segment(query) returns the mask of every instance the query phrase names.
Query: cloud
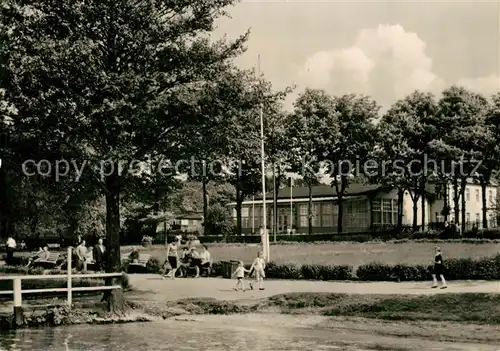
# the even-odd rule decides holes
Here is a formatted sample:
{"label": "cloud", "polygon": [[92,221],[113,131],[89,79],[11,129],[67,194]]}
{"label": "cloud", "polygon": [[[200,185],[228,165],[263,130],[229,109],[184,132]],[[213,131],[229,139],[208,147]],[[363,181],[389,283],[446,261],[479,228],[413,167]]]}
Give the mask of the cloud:
{"label": "cloud", "polygon": [[380,25],[376,28],[361,30],[356,37],[354,45],[349,47],[318,52],[310,56],[298,71],[298,85],[324,89],[333,94],[357,93],[369,95],[385,106],[416,90],[429,91],[437,94],[445,87],[445,83],[432,71],[432,60],[426,53],[426,44],[414,33],[405,31],[400,25]]}
{"label": "cloud", "polygon": [[477,93],[483,94],[487,96],[500,92],[500,76],[499,76],[493,74],[486,77],[475,78],[466,78],[458,80],[458,85],[465,87]]}

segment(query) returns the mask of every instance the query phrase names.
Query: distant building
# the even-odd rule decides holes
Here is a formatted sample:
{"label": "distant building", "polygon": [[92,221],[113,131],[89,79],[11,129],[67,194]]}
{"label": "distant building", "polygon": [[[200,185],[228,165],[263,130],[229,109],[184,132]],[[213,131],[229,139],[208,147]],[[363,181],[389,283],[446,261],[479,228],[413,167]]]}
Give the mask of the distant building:
{"label": "distant building", "polygon": [[203,234],[203,214],[196,212],[188,212],[190,213],[175,214],[170,218],[159,223],[157,227],[157,232],[163,232],[169,230],[174,232],[191,233],[198,232],[200,235]]}
{"label": "distant building", "polygon": [[[343,210],[343,233],[360,233],[397,224],[398,202],[397,190],[377,185],[351,184],[344,195]],[[307,187],[287,187],[279,190],[277,209],[278,216],[277,225],[279,233],[288,233],[291,225],[297,233],[308,233],[308,211],[309,191]],[[312,188],[313,216],[313,233],[337,233],[338,206],[336,202],[337,198],[335,188],[327,185],[319,185]],[[472,183],[467,185],[465,193],[466,203],[466,222],[470,228],[475,222],[481,228],[482,218],[481,186]],[[257,232],[262,222],[262,198],[255,198],[254,202],[250,200],[244,201],[242,205],[242,229],[243,233]],[[427,189],[428,195],[426,199],[426,223],[444,222],[444,218],[441,214],[444,204],[444,190],[432,184]],[[494,208],[496,204],[497,190],[496,186],[487,186],[488,223],[490,227],[496,227],[496,220]],[[409,191],[405,191],[403,198],[403,225],[413,225],[413,202]],[[274,221],[273,210],[273,196],[270,192],[266,195],[267,213],[267,227],[271,230]],[[449,186],[447,198],[451,211],[448,217],[449,222],[454,221],[453,214],[452,186]],[[419,199],[417,214],[417,225],[422,225],[421,207],[422,203]],[[234,223],[236,223],[236,202],[228,205],[232,213]]]}

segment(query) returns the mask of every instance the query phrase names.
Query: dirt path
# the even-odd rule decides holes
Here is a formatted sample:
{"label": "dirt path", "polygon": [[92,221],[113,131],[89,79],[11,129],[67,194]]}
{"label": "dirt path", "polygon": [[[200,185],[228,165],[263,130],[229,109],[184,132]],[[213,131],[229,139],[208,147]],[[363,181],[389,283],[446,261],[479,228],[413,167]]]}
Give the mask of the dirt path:
{"label": "dirt path", "polygon": [[500,281],[489,282],[485,281],[451,281],[447,289],[430,289],[430,282],[404,282],[400,283],[392,282],[337,282],[270,280],[265,282],[265,291],[251,290],[244,292],[234,292],[235,280],[216,278],[182,278],[174,280],[162,280],[159,275],[143,274],[131,274],[130,282],[134,289],[141,292],[144,298],[160,301],[189,298],[212,297],[221,300],[257,299],[283,293],[298,292],[319,292],[361,294],[428,294],[451,293],[500,293]]}

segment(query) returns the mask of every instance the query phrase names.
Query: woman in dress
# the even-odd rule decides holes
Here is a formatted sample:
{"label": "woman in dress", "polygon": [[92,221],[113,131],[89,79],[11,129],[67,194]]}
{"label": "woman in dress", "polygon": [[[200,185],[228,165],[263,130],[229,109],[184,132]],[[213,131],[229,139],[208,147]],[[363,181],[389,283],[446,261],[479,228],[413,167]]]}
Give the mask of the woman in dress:
{"label": "woman in dress", "polygon": [[435,249],[434,270],[432,276],[433,280],[433,284],[432,288],[437,288],[438,286],[437,276],[439,276],[441,280],[442,284],[441,290],[442,289],[448,288],[447,287],[446,281],[443,274],[443,269],[444,267],[442,255],[439,247],[436,247]]}
{"label": "woman in dress", "polygon": [[167,260],[171,270],[166,274],[168,267],[169,266],[166,267],[162,276],[164,280],[166,276],[170,278],[175,279],[175,274],[177,270],[178,266],[179,259],[178,252],[178,246],[180,246],[180,240],[176,237],[177,238],[173,238],[169,244],[167,244]]}
{"label": "woman in dress", "polygon": [[[257,256],[253,262],[251,267],[249,271],[254,273],[255,277],[255,279],[259,287],[259,290],[264,290],[263,283],[263,281],[265,277],[265,261],[263,257],[263,253],[259,252]],[[254,290],[252,282],[250,283],[250,289]]]}

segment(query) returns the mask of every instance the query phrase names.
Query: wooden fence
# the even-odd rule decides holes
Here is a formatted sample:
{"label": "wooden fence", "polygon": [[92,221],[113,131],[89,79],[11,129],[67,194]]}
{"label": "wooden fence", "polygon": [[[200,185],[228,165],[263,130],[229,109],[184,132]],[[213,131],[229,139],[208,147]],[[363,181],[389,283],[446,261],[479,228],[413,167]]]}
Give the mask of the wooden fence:
{"label": "wooden fence", "polygon": [[[27,294],[40,293],[67,292],[67,305],[71,307],[72,303],[72,296],[73,292],[92,291],[100,291],[122,289],[122,285],[79,287],[72,287],[72,279],[93,278],[117,278],[122,277],[122,273],[108,273],[84,274],[72,275],[72,248],[68,248],[67,270],[67,274],[51,275],[28,275],[16,276],[14,275],[0,276],[0,280],[13,280],[13,290],[0,291],[0,295],[13,295],[15,321],[22,321],[23,316],[22,301],[22,295]],[[67,288],[61,288],[33,289],[25,290],[22,289],[22,280],[47,280],[50,279],[67,279]]]}

